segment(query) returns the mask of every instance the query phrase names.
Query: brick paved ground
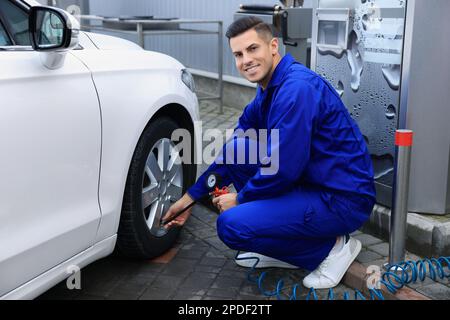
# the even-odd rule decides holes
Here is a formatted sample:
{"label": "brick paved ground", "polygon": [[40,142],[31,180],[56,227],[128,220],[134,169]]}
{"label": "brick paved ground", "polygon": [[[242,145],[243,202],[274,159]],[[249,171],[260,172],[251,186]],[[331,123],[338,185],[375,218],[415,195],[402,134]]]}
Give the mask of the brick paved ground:
{"label": "brick paved ground", "polygon": [[[277,299],[263,296],[255,284],[247,280],[247,269],[236,266],[233,260],[236,253],[225,246],[217,237],[215,229],[216,214],[202,206],[196,205],[174,248],[164,257],[155,261],[142,261],[126,260],[111,256],[91,264],[81,271],[82,286],[81,290],[68,290],[64,281],[44,294],[38,299],[130,299],[134,300],[179,299],[207,300],[214,299],[233,299],[248,300]],[[358,231],[353,235],[363,243],[363,249],[356,260],[364,266],[375,265],[381,266],[388,258],[388,243],[372,236]],[[218,128],[223,130],[233,127],[240,113],[239,110],[225,107],[222,115],[218,113],[218,106],[211,102],[202,102],[200,111],[205,128]],[[278,279],[283,277],[285,284],[284,294],[290,294],[294,285],[299,284],[307,273],[303,270],[291,270],[269,269],[265,282],[267,290],[273,289]],[[448,278],[435,282],[429,279],[409,286],[432,299],[450,299],[450,287]],[[352,293],[354,292],[341,283],[334,291],[336,299],[342,299],[344,292]],[[306,299],[307,290],[300,285],[298,299]],[[328,290],[318,290],[319,299],[327,299]],[[407,255],[415,260],[420,258],[413,255]],[[200,172],[205,171],[206,165],[201,167]]]}

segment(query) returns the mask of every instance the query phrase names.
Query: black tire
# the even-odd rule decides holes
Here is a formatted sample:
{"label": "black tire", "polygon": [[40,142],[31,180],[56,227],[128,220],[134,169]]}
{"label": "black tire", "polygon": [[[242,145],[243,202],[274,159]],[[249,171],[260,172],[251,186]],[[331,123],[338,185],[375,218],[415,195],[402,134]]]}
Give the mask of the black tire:
{"label": "black tire", "polygon": [[[146,259],[150,259],[159,256],[172,247],[180,232],[180,228],[171,228],[166,234],[157,236],[151,233],[147,223],[142,204],[142,194],[144,171],[146,161],[152,147],[160,140],[166,138],[170,139],[173,131],[181,127],[176,122],[167,117],[163,117],[155,120],[149,124],[142,134],[137,145],[130,165],[124,194],[116,247],[116,251],[119,255],[131,258]],[[196,174],[196,168],[195,164],[183,164],[183,194],[190,185],[195,182]]]}

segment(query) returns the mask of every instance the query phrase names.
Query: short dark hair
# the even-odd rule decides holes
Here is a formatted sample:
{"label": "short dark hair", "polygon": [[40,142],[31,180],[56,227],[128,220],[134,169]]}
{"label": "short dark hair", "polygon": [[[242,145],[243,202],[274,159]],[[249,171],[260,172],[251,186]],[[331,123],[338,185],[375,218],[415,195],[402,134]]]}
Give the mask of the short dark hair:
{"label": "short dark hair", "polygon": [[262,20],[254,16],[246,16],[235,21],[229,26],[225,36],[230,40],[230,39],[239,35],[249,30],[253,29],[257,32],[260,37],[269,41],[273,38],[273,33],[270,25],[266,23]]}

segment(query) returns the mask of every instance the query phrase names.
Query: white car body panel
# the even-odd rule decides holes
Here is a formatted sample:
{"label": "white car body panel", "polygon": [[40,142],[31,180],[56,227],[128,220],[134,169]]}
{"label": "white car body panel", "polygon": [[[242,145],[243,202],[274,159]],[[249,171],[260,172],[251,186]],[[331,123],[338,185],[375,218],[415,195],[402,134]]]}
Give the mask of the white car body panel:
{"label": "white car body panel", "polygon": [[[123,196],[129,165],[136,145],[143,130],[159,109],[170,104],[177,104],[185,108],[193,122],[199,120],[197,97],[181,82],[181,63],[167,56],[143,50],[133,42],[108,36],[80,32],[79,40],[82,50],[72,50],[67,53],[62,67],[54,70],[47,69],[42,63],[42,53],[31,51],[0,51],[0,94],[2,98],[0,124],[0,144],[5,155],[0,160],[0,174],[4,177],[14,176],[0,181],[0,285],[0,299],[34,298],[68,276],[65,268],[72,264],[82,267],[111,253],[115,246]],[[196,139],[196,150],[201,150],[200,140]],[[37,6],[36,1],[22,1]]]}
{"label": "white car body panel", "polygon": [[[133,42],[123,39],[111,36],[101,34],[86,32],[80,32],[89,38],[95,46],[97,48],[101,50],[133,50],[144,51],[140,46]],[[80,44],[82,41],[80,38]],[[83,40],[83,44],[85,43]]]}
{"label": "white car body panel", "polygon": [[0,296],[93,245],[98,226],[101,218],[97,196],[101,145],[101,124],[98,100],[89,70],[75,57],[68,53],[64,66],[57,70],[49,70],[42,65],[38,52],[24,51],[20,52],[1,52],[0,69],[0,95],[2,99],[2,115],[0,119],[0,139],[4,156],[0,158],[0,176],[9,178],[0,180],[0,242],[2,246],[0,253],[0,273],[10,275],[0,277]]}
{"label": "white car body panel", "polygon": [[[1,297],[3,300],[33,299],[37,295],[51,288],[69,276],[73,275],[74,269],[74,265],[80,269],[93,262],[112,253],[117,239],[116,235],[113,236],[98,243],[70,259],[56,266],[45,273],[40,275],[31,281]],[[81,271],[80,276],[80,281],[83,276]]]}

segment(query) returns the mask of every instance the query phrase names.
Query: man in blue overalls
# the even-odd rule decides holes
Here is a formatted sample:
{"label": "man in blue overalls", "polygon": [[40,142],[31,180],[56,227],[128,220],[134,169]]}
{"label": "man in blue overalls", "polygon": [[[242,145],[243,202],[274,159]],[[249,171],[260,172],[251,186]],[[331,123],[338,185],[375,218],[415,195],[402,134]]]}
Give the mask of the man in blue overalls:
{"label": "man in blue overalls", "polygon": [[[256,97],[245,109],[239,120],[237,129],[267,129],[269,133],[267,147],[269,156],[277,153],[279,157],[279,168],[275,173],[264,174],[261,160],[254,164],[231,164],[227,161],[215,161],[182,198],[171,207],[164,218],[168,219],[176,212],[207,193],[205,179],[210,172],[217,172],[223,177],[223,185],[233,184],[237,192],[216,197],[213,201],[221,213],[217,221],[217,230],[219,238],[232,249],[246,251],[237,258],[259,257],[258,267],[272,267],[303,268],[313,271],[302,281],[306,287],[329,288],[338,285],[350,265],[361,250],[361,242],[348,236],[363,225],[368,219],[375,203],[375,193],[372,164],[362,134],[331,85],[315,73],[296,61],[288,54],[282,58],[278,52],[278,39],[273,37],[270,26],[255,17],[246,17],[232,23],[226,33],[239,71],[248,80],[258,84]],[[248,153],[253,140],[235,137],[224,146],[223,157],[227,158],[227,150],[243,146]],[[167,228],[183,225],[192,212],[188,211],[168,224]],[[249,267],[254,264],[254,260],[235,260],[239,265]],[[277,141],[270,141],[273,130],[278,130]]]}

